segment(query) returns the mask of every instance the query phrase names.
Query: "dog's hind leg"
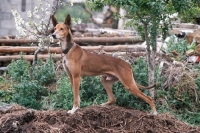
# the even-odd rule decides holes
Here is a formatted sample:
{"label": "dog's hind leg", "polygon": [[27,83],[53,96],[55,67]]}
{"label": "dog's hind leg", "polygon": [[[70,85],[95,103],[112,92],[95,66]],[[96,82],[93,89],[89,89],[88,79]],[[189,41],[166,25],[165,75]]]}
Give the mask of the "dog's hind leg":
{"label": "dog's hind leg", "polygon": [[152,99],[144,94],[143,92],[139,90],[137,86],[135,81],[131,72],[127,72],[127,73],[120,76],[119,79],[127,90],[132,94],[142,99],[147,102],[150,106],[152,110],[154,115],[157,115],[157,111],[156,110],[155,105]]}
{"label": "dog's hind leg", "polygon": [[103,105],[108,105],[112,104],[116,102],[116,100],[113,93],[112,88],[113,83],[119,80],[117,79],[119,78],[117,78],[113,76],[104,76],[104,74],[101,78],[101,81],[107,93],[108,97],[108,101],[105,103],[100,104]]}

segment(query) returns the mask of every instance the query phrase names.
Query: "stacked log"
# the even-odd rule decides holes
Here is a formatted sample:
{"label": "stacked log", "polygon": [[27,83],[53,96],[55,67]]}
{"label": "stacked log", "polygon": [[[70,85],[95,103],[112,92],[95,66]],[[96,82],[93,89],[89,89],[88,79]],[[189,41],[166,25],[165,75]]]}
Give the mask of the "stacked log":
{"label": "stacked log", "polygon": [[[144,41],[142,40],[137,37],[111,37],[113,38],[109,37],[80,37],[78,38],[73,38],[74,42],[75,42],[80,45],[91,45],[96,46],[102,44],[100,45],[120,44],[124,44],[128,43],[131,44],[140,43]],[[0,39],[0,46],[5,46],[9,44],[14,44],[12,45],[19,44],[27,44],[27,46],[31,44],[37,44],[38,42],[37,40],[21,39]],[[53,43],[57,43],[59,41],[57,40]]]}

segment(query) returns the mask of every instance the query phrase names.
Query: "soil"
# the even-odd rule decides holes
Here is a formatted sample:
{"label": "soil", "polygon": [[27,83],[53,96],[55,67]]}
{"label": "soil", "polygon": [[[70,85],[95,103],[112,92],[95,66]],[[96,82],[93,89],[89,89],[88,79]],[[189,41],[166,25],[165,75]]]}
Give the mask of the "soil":
{"label": "soil", "polygon": [[5,112],[0,112],[0,133],[200,133],[200,127],[193,127],[185,123],[178,120],[171,115],[166,113],[167,114],[158,114],[157,116],[137,110],[131,108],[127,108],[115,106],[108,106],[104,107],[100,106],[87,106],[89,107],[79,109],[75,114],[71,115],[67,114],[67,110],[47,111],[42,111],[27,109],[18,105],[14,105],[14,106]]}

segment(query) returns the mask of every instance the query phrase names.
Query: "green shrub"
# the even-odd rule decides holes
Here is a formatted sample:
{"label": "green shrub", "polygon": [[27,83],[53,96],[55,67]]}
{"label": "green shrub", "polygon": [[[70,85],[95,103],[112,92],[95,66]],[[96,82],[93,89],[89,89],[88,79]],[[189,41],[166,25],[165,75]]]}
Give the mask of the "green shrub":
{"label": "green shrub", "polygon": [[22,80],[21,83],[14,85],[13,86],[14,91],[14,95],[12,95],[12,101],[17,103],[21,105],[29,108],[40,109],[42,105],[41,104],[40,102],[42,98],[42,96],[47,96],[48,92],[46,87],[42,87],[38,82],[39,81],[33,80],[32,81],[26,80]]}
{"label": "green shrub", "polygon": [[38,84],[44,85],[48,85],[55,82],[56,80],[56,74],[53,60],[51,56],[49,57],[51,58],[47,59],[46,63],[43,64],[41,60],[38,60],[38,65],[32,68],[32,79],[35,80],[36,80],[40,83]]}
{"label": "green shrub", "polygon": [[[107,100],[107,96],[105,93],[105,91],[101,85],[99,77],[83,77],[82,81],[80,85],[80,91],[81,107],[83,107],[94,104],[99,104],[106,101],[104,100]],[[52,96],[50,101],[55,103],[54,107],[57,109],[63,108],[66,109],[71,109],[73,105],[73,96],[71,84],[68,77],[67,78],[66,74],[63,74],[63,77],[57,81],[58,86],[57,87],[55,94]]]}
{"label": "green shrub", "polygon": [[12,101],[12,96],[14,93],[10,90],[0,90],[0,102],[9,103],[13,102]]}
{"label": "green shrub", "polygon": [[145,86],[148,86],[148,67],[147,63],[144,59],[143,57],[139,57],[136,61],[132,66],[133,71],[134,75],[134,78],[137,82],[138,83]]}
{"label": "green shrub", "polygon": [[38,65],[33,67],[31,67],[29,63],[25,60],[24,59],[22,55],[21,56],[20,60],[14,61],[12,61],[10,65],[8,67],[8,74],[13,80],[18,82],[18,84],[15,82],[13,86],[14,93],[12,95],[12,101],[29,108],[40,109],[42,106],[42,102],[41,104],[42,98],[43,96],[47,96],[48,95],[48,91],[46,87],[43,86],[49,85],[56,81],[56,75],[53,61],[51,55],[49,59],[47,59],[46,63],[43,64],[41,60],[38,60]]}
{"label": "green shrub", "polygon": [[166,49],[168,53],[177,52],[179,55],[178,60],[181,60],[186,58],[185,53],[187,51],[187,47],[188,45],[186,40],[178,40],[176,43],[175,38],[176,40],[175,36],[171,36],[169,41],[165,44],[167,44],[167,49]]}
{"label": "green shrub", "polygon": [[62,78],[57,81],[57,85],[58,83],[55,94],[53,95],[52,96],[50,101],[55,103],[54,108],[57,109],[71,109],[73,105],[73,96],[71,84],[68,77],[67,78],[66,74],[63,74]]}
{"label": "green shrub", "polygon": [[20,60],[14,61],[13,59],[12,61],[8,66],[8,74],[11,78],[13,80],[19,82],[22,80],[26,80],[30,79],[30,75],[29,71],[30,65],[28,61],[24,60],[23,56],[21,54],[21,56]]}

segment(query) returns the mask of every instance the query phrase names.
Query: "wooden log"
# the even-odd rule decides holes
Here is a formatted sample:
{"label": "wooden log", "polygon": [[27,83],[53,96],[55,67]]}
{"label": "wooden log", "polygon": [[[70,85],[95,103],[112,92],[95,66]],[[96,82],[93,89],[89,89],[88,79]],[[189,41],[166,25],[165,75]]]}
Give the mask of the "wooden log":
{"label": "wooden log", "polygon": [[[13,55],[9,56],[0,56],[0,61],[4,62],[14,60],[19,60],[21,57],[21,55]],[[33,61],[34,55],[23,55],[23,58],[28,61]],[[48,54],[44,55],[38,54],[38,59],[40,59],[45,60],[45,59],[50,57],[50,55]],[[61,59],[61,54],[55,54],[57,55],[52,55],[52,57],[54,60],[58,60]]]}
{"label": "wooden log", "polygon": [[[96,44],[101,43],[135,43],[144,42],[140,39],[137,38],[139,37],[133,37],[135,38],[131,37],[82,37],[80,38],[73,38],[74,42],[75,42],[79,44],[80,43],[98,43]],[[7,44],[23,44],[38,43],[38,41],[37,40],[21,39],[0,39],[0,43]],[[55,41],[55,43],[57,42],[59,41]]]}
{"label": "wooden log", "polygon": [[144,51],[146,50],[145,46],[139,45],[120,45],[106,46],[100,45],[98,46],[80,46],[83,48],[88,50],[89,51],[100,51],[102,50],[106,52],[122,51],[128,51],[137,52]]}
{"label": "wooden log", "polygon": [[[19,52],[28,53],[33,53],[40,47],[24,47],[20,46],[22,47],[18,46],[14,47],[10,46],[0,46],[0,53],[21,53]],[[50,53],[57,53],[57,54],[61,53],[61,51],[60,47],[49,47]],[[48,49],[46,47],[43,52],[44,53],[48,53]]]}
{"label": "wooden log", "polygon": [[[82,48],[87,50],[90,51],[100,51],[102,50],[106,52],[121,51],[130,51],[134,52],[145,51],[145,46],[139,45],[123,45],[107,46],[100,45],[98,46],[81,46]],[[23,47],[15,46],[17,47],[7,46],[0,46],[0,53],[21,53],[19,52],[28,53],[33,53],[39,48],[37,47]],[[50,53],[54,53],[59,54],[61,53],[61,48],[59,47],[49,47],[49,49],[50,50],[46,49],[45,48],[43,53],[48,53],[48,51],[50,51]]]}
{"label": "wooden log", "polygon": [[94,37],[96,38],[92,37],[84,37],[80,38],[74,38],[73,40],[77,43],[98,43],[96,44],[101,43],[136,43],[143,42],[143,41],[135,37],[136,38],[130,37]]}

